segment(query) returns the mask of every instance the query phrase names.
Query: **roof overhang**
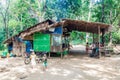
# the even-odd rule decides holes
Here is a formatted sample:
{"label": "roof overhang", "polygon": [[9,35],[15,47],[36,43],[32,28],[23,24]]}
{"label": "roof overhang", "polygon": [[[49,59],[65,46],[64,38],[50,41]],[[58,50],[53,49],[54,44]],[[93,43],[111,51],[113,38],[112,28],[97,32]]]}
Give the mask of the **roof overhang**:
{"label": "roof overhang", "polygon": [[82,32],[86,32],[98,34],[99,32],[99,28],[101,32],[102,31],[106,32],[110,31],[110,30],[112,26],[110,25],[98,22],[90,22],[79,20],[63,19],[61,20],[63,21],[55,23],[51,25],[48,26],[51,27],[57,27],[62,26],[63,28],[67,28],[68,32],[71,32],[73,30],[81,31]]}
{"label": "roof overhang", "polygon": [[[90,22],[79,20],[64,19],[61,20],[63,21],[57,22],[53,22],[52,20],[48,20],[44,21],[32,26],[33,27],[27,28],[27,29],[22,31],[18,34],[17,35],[18,36],[23,39],[24,39],[24,37],[28,36],[36,32],[40,32],[48,30],[48,29],[62,26],[63,28],[67,28],[67,32],[71,32],[73,30],[81,31],[82,32],[86,32],[99,34],[99,28],[100,30],[100,31],[104,31],[105,32],[109,31],[109,28],[111,28],[111,25],[106,24],[97,22]],[[12,38],[16,36],[16,35],[12,37],[6,40],[4,43],[8,43],[12,41],[14,39]]]}
{"label": "roof overhang", "polygon": [[85,32],[94,33],[98,34],[99,32],[99,28],[102,32],[103,29],[105,32],[109,31],[109,29],[111,26],[107,24],[96,22],[90,22],[79,20],[74,20],[66,19],[61,20],[65,22],[64,23],[63,27],[67,28],[69,32],[70,31],[75,30]]}

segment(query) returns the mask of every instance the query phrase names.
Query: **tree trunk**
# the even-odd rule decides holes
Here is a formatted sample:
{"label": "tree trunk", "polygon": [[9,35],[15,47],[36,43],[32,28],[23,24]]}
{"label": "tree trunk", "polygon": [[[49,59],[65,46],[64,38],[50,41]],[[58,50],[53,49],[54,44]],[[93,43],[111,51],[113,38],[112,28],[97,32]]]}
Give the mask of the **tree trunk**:
{"label": "tree trunk", "polygon": [[7,40],[9,37],[7,25],[5,17],[3,21],[4,21],[5,32],[6,38]]}
{"label": "tree trunk", "polygon": [[104,11],[105,7],[104,4],[104,0],[102,0],[102,17],[101,22],[104,22],[105,16],[104,15]]}
{"label": "tree trunk", "polygon": [[39,22],[40,22],[44,20],[44,17],[46,9],[45,8],[46,4],[46,0],[38,0],[38,8],[40,11],[41,7],[41,5],[40,7],[41,3],[45,5],[43,6],[41,11],[40,12],[39,10],[40,15],[38,15],[39,20],[38,18]]}

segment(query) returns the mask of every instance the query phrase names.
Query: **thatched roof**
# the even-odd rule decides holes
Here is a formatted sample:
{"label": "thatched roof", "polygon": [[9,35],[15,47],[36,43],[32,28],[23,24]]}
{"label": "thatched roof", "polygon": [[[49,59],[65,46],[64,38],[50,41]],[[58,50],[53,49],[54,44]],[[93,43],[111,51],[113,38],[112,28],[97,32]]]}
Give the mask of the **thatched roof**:
{"label": "thatched roof", "polygon": [[69,30],[68,31],[76,30],[85,32],[94,33],[98,34],[98,28],[100,28],[100,30],[104,29],[105,31],[109,31],[108,30],[111,26],[107,24],[96,22],[90,22],[79,20],[74,20],[66,19],[61,20],[65,22],[64,23],[63,27],[65,27]]}
{"label": "thatched roof", "polygon": [[106,32],[110,30],[111,29],[111,25],[106,24],[98,22],[90,22],[79,20],[63,19],[62,20],[61,22],[58,22],[49,26],[53,27],[62,26],[64,27],[62,28],[67,28],[68,32],[72,32],[70,31],[75,30],[83,32],[95,33],[98,34],[99,30],[97,29],[100,29],[100,31],[104,30]]}
{"label": "thatched roof", "polygon": [[18,37],[18,33],[17,35],[15,35],[7,39],[2,43],[6,44],[4,43],[10,43],[16,39],[13,38]]}
{"label": "thatched roof", "polygon": [[[49,28],[53,28],[61,26],[64,28],[66,28],[68,32],[72,32],[70,31],[75,30],[83,32],[95,33],[98,34],[98,29],[108,31],[111,26],[107,24],[95,22],[90,22],[79,20],[64,19],[61,19],[63,20],[59,22],[55,22],[51,20],[47,20],[39,23],[35,25],[30,27],[31,28],[27,28],[26,30],[20,32],[17,36],[18,36],[23,39],[27,36],[28,36],[36,32],[40,32],[48,30]],[[5,41],[5,43],[9,42],[14,36]]]}
{"label": "thatched roof", "polygon": [[54,21],[47,19],[49,20],[44,21],[32,26],[32,27],[29,28],[19,33],[21,38],[25,38],[24,37],[32,34],[36,32],[45,31],[48,27],[48,25],[50,25],[54,23]]}
{"label": "thatched roof", "polygon": [[56,22],[53,21],[48,19],[49,20],[46,20],[37,24],[34,25],[22,31],[18,34],[11,37],[3,42],[4,43],[9,43],[13,41],[14,40],[14,36],[15,37],[18,36],[16,37],[24,38],[26,36],[30,35],[35,32],[42,31],[46,30],[49,24],[50,25]]}

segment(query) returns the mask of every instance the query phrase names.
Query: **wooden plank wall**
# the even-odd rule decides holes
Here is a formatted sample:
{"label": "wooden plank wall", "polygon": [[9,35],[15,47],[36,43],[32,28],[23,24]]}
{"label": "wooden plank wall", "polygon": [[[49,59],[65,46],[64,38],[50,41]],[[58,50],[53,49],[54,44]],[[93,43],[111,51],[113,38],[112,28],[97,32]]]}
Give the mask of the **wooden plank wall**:
{"label": "wooden plank wall", "polygon": [[13,44],[13,54],[17,55],[18,56],[23,56],[25,52],[26,48],[24,43],[16,41],[14,41]]}

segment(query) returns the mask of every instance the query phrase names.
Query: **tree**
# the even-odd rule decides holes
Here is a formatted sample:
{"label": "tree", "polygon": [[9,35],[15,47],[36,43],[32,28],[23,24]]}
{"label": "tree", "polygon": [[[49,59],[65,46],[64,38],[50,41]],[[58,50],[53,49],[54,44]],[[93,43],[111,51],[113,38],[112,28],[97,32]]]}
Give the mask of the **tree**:
{"label": "tree", "polygon": [[81,1],[82,0],[46,0],[46,13],[45,18],[48,18],[60,21],[61,18],[70,18],[74,19],[78,18],[79,20],[78,16],[80,16]]}
{"label": "tree", "polygon": [[10,0],[5,0],[5,4],[3,5],[0,1],[0,14],[2,18],[3,22],[6,35],[7,40],[9,37],[8,22],[9,22],[9,12],[8,12],[10,4]]}
{"label": "tree", "polygon": [[[117,32],[118,34],[119,29],[117,28],[118,26],[119,21],[120,17],[119,14],[120,16],[120,5],[119,0],[100,0],[94,4],[94,11],[93,9],[94,13],[92,17],[96,20],[94,21],[101,22],[102,22],[112,25],[112,34],[110,32],[110,35],[115,35],[113,33],[113,32]],[[115,38],[114,36],[112,37]]]}
{"label": "tree", "polygon": [[[0,32],[0,43],[2,44],[3,41],[11,36],[12,36],[29,27],[33,25],[46,19],[50,19],[60,21],[60,19],[64,18],[68,18],[73,19],[90,21],[97,22],[103,22],[109,24],[110,24],[113,26],[112,30],[113,30],[111,35],[113,36],[113,41],[117,43],[119,43],[120,39],[119,35],[120,23],[120,4],[119,0],[1,0],[0,3],[0,29],[2,29]],[[85,33],[74,31],[70,34],[74,34],[71,36],[73,37],[72,40],[75,37],[79,38],[84,39]],[[108,40],[109,35],[107,35],[106,39]],[[0,46],[2,46],[1,44]],[[3,4],[4,3],[6,4]]]}

